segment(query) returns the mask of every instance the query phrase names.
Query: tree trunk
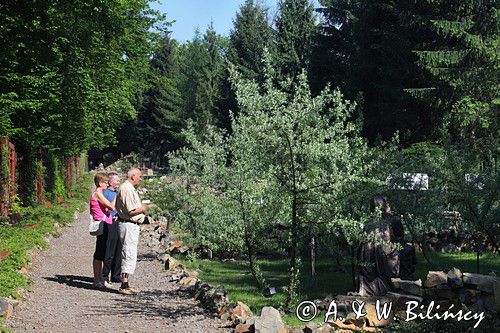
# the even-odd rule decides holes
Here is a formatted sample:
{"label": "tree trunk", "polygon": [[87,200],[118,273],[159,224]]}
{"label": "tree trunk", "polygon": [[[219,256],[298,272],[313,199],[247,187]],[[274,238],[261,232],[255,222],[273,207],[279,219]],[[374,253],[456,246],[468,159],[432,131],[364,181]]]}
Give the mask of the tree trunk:
{"label": "tree trunk", "polygon": [[350,245],[351,263],[351,273],[353,288],[357,289],[356,288],[356,279],[355,260],[355,247],[354,245]]}
{"label": "tree trunk", "polygon": [[298,224],[297,217],[298,209],[297,198],[296,193],[293,193],[292,206],[292,217],[291,215],[292,223],[291,229],[292,235],[291,250],[290,257],[289,278],[288,293],[287,297],[285,301],[285,308],[289,311],[292,304],[295,292],[296,284],[297,255],[298,231]]}
{"label": "tree trunk", "polygon": [[316,283],[316,277],[315,266],[316,262],[315,249],[315,235],[313,231],[311,234],[310,254],[311,258],[311,284],[314,286]]}

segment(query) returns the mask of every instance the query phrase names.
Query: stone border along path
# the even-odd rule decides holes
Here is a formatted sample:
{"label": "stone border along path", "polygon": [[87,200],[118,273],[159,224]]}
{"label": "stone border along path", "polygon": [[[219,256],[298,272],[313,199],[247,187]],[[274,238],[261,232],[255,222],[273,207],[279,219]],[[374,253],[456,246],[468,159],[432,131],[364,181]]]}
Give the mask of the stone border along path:
{"label": "stone border along path", "polygon": [[113,284],[113,290],[101,291],[92,289],[92,257],[95,245],[95,238],[89,235],[87,230],[89,217],[86,208],[77,220],[63,229],[62,237],[52,239],[49,249],[45,250],[35,257],[29,275],[34,282],[28,300],[16,306],[15,314],[4,323],[5,327],[15,332],[101,332],[105,331],[116,332],[164,332],[195,333],[226,332],[230,331],[220,319],[213,318],[191,298],[180,285],[169,281],[163,266],[147,246],[140,240],[137,269],[131,280],[131,285],[143,291],[140,295],[128,296],[118,294],[119,284]]}

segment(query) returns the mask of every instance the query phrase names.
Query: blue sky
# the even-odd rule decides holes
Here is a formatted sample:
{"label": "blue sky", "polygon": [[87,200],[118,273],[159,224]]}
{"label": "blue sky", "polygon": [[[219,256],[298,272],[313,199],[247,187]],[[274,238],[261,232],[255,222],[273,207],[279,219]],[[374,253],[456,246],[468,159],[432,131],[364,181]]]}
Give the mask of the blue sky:
{"label": "blue sky", "polygon": [[[175,20],[171,28],[172,32],[172,37],[182,42],[189,40],[193,37],[195,30],[198,26],[203,33],[210,22],[213,20],[216,31],[221,34],[227,36],[232,28],[232,23],[236,13],[241,5],[246,1],[243,0],[160,0],[160,3],[157,2],[153,3],[152,7],[164,13],[169,21]],[[276,11],[276,5],[278,0],[263,0],[264,4],[271,8],[271,14]]]}

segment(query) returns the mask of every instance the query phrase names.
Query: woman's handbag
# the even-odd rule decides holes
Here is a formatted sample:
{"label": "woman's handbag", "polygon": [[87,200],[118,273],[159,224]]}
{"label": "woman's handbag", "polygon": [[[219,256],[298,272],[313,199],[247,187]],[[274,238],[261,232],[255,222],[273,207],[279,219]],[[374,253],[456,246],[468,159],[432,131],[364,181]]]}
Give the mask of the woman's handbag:
{"label": "woman's handbag", "polygon": [[90,222],[89,227],[89,231],[90,235],[95,236],[99,236],[103,234],[104,230],[104,221],[100,220],[93,220],[93,218]]}

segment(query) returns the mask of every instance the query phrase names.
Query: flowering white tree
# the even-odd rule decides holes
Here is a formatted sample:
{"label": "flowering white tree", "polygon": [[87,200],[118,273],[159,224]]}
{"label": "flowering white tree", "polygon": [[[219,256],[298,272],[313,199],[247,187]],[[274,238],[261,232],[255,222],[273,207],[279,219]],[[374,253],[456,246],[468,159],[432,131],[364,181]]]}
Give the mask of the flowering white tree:
{"label": "flowering white tree", "polygon": [[232,71],[232,77],[237,93],[237,99],[240,109],[239,115],[233,122],[233,136],[240,149],[235,156],[243,161],[245,165],[261,175],[261,179],[267,184],[268,194],[278,206],[290,228],[290,256],[288,293],[284,308],[290,309],[296,299],[299,267],[300,263],[297,251],[303,225],[308,223],[306,218],[307,212],[313,211],[316,219],[328,220],[331,227],[341,224],[346,226],[355,224],[355,228],[344,228],[359,235],[359,222],[346,213],[341,198],[346,195],[345,191],[355,183],[369,181],[366,176],[371,165],[367,163],[368,151],[365,141],[361,138],[359,128],[350,120],[354,117],[355,104],[345,100],[339,91],[333,91],[327,88],[316,97],[312,96],[304,73],[299,77],[297,85],[292,87],[288,82],[280,89],[275,87],[269,77],[262,89],[254,82],[241,79],[236,71]]}

